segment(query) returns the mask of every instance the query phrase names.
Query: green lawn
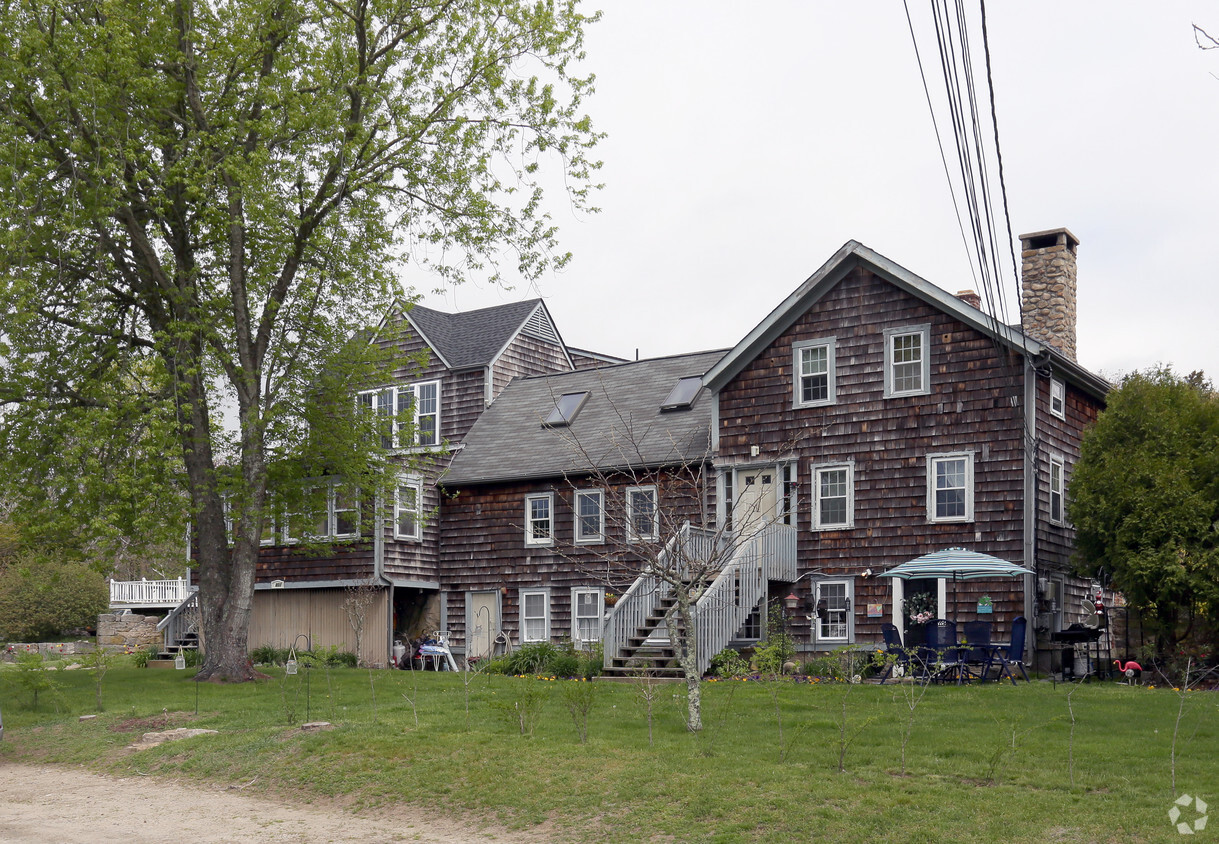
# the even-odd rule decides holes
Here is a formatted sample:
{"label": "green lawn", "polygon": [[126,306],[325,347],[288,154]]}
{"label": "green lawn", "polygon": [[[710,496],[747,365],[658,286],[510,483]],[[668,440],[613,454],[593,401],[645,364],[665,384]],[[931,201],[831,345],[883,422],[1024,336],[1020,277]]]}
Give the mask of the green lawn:
{"label": "green lawn", "polygon": [[[305,797],[338,797],[367,813],[388,802],[411,801],[526,831],[546,821],[546,835],[585,840],[747,841],[828,839],[838,841],[1181,841],[1167,814],[1173,800],[1170,751],[1180,698],[1172,690],[1086,684],[1075,691],[1074,786],[1068,756],[1067,687],[1045,683],[929,688],[915,714],[905,777],[900,772],[901,729],[909,712],[903,691],[890,686],[732,682],[705,683],[705,731],[696,737],[683,731],[681,686],[664,686],[655,707],[655,742],[649,746],[646,717],[636,687],[594,682],[587,744],[581,744],[567,706],[571,682],[480,675],[466,689],[459,674],[374,671],[375,709],[367,670],[316,670],[298,676],[233,687],[199,685],[199,716],[194,716],[196,688],[186,672],[115,667],[104,677],[102,714],[92,721],[76,720],[97,711],[91,671],[59,671],[52,677],[63,688],[58,713],[44,691],[36,712],[11,665],[0,671],[0,702],[6,727],[0,761],[81,764],[112,774],[143,773],[233,783]],[[1178,739],[1177,788],[1219,806],[1219,693],[1189,693]],[[133,753],[118,752],[140,734],[164,725],[215,728],[221,733]],[[540,706],[535,732],[522,736],[517,713]],[[838,770],[844,695],[849,738],[844,773]],[[336,725],[330,732],[301,732],[307,714]],[[1219,817],[1212,826],[1190,840],[1219,839]]]}

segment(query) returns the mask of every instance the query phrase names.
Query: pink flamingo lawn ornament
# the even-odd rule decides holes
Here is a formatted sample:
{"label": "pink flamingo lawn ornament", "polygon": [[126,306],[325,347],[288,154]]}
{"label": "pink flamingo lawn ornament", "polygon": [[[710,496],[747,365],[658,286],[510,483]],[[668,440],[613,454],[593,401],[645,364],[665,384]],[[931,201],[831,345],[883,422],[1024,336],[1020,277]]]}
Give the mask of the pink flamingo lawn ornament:
{"label": "pink flamingo lawn ornament", "polygon": [[1125,677],[1128,684],[1133,685],[1140,685],[1142,669],[1138,662],[1128,661],[1123,664],[1121,660],[1115,659],[1114,663]]}

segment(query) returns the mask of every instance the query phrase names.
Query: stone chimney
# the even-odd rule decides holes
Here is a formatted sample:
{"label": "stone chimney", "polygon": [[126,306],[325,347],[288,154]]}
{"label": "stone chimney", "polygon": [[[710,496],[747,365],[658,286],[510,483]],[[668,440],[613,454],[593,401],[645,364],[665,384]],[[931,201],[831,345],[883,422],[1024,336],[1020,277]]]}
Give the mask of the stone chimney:
{"label": "stone chimney", "polygon": [[1079,241],[1067,228],[1058,228],[1019,236],[1022,246],[1022,301],[1023,327],[1026,334],[1053,347],[1072,360],[1076,360],[1077,276],[1076,254]]}
{"label": "stone chimney", "polygon": [[971,289],[968,289],[959,291],[955,294],[956,298],[977,309],[981,309],[981,299],[978,293]]}

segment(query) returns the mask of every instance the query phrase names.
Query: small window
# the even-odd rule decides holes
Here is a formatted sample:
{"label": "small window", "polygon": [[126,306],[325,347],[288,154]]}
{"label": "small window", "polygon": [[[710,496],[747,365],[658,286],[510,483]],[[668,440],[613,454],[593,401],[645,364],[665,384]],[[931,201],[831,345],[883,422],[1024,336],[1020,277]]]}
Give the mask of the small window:
{"label": "small window", "polygon": [[853,638],[853,616],[851,610],[853,591],[853,580],[826,580],[818,583],[816,589],[816,632],[818,644],[841,644],[850,643]]}
{"label": "small window", "polygon": [[848,464],[834,466],[814,467],[813,473],[814,489],[813,514],[813,530],[845,529],[853,526],[853,466]]}
{"label": "small window", "polygon": [[524,642],[535,642],[548,641],[550,637],[549,630],[549,593],[545,590],[521,591],[521,637]]}
{"label": "small window", "polygon": [[1065,419],[1065,386],[1063,382],[1053,378],[1050,383],[1050,411],[1056,418]]}
{"label": "small window", "polygon": [[554,408],[543,422],[544,426],[557,427],[570,425],[590,394],[586,391],[561,395],[558,399]]}
{"label": "small window", "polygon": [[553,514],[554,498],[552,493],[527,496],[525,502],[525,528],[527,545],[547,546],[553,544]]}
{"label": "small window", "polygon": [[604,612],[604,591],[599,588],[575,587],[572,591],[572,640],[581,643],[590,643],[600,641],[601,637],[602,619]]}
{"label": "small window", "polygon": [[930,325],[885,330],[885,375],[884,392],[885,398],[927,394],[929,390],[929,347]]}
{"label": "small window", "polygon": [[358,522],[359,508],[357,495],[355,489],[347,485],[336,484],[331,486],[329,495],[330,515],[330,535],[339,538],[357,536],[359,531]]}
{"label": "small window", "polygon": [[575,495],[575,543],[590,544],[604,542],[604,496],[600,490],[578,490]]}
{"label": "small window", "polygon": [[835,338],[827,338],[800,342],[793,345],[794,407],[809,407],[833,404],[836,398],[835,373]]}
{"label": "small window", "polygon": [[414,385],[415,395],[415,444],[419,446],[433,446],[439,444],[439,381],[433,381]]}
{"label": "small window", "polygon": [[792,461],[781,466],[782,487],[781,492],[782,496],[779,506],[780,511],[779,515],[781,523],[792,526],[796,525],[797,499],[798,490],[797,477],[797,465]]}
{"label": "small window", "polygon": [[661,406],[661,411],[670,411],[689,408],[694,401],[702,387],[702,380],[701,376],[682,377],[668,395]]}
{"label": "small window", "polygon": [[647,487],[633,487],[626,490],[628,542],[655,540],[659,534],[659,515],[657,505],[657,489],[653,486]]}
{"label": "small window", "polygon": [[722,523],[725,531],[730,533],[733,529],[734,489],[733,479],[734,473],[731,469],[721,474],[723,489],[722,497],[723,519]]}
{"label": "small window", "polygon": [[967,522],[973,520],[974,495],[973,490],[973,454],[968,454],[928,455],[928,519],[932,522]]}
{"label": "small window", "polygon": [[395,504],[395,537],[400,539],[417,540],[421,538],[421,515],[422,493],[421,484],[417,481],[403,481],[397,486]]}
{"label": "small window", "polygon": [[1049,487],[1050,521],[1055,524],[1062,525],[1065,521],[1064,510],[1065,488],[1065,464],[1062,456],[1050,456],[1050,483]]}

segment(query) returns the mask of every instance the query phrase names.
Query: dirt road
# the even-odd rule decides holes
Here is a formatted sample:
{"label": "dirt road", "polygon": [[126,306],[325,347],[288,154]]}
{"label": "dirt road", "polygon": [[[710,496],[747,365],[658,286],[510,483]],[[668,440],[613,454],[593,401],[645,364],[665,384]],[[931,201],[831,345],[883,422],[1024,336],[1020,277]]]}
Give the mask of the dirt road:
{"label": "dirt road", "polygon": [[461,842],[538,842],[541,837],[479,827],[451,817],[437,817],[406,805],[377,810],[374,817],[354,815],[342,809],[290,803],[248,795],[232,788],[171,782],[146,778],[116,778],[100,776],[79,769],[0,764],[0,844],[35,842],[44,844],[160,844],[171,841],[211,844],[252,841],[269,844],[327,844],[343,842],[424,842],[428,844],[457,844]]}

